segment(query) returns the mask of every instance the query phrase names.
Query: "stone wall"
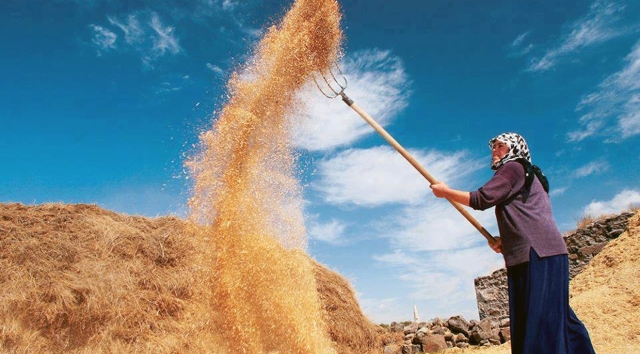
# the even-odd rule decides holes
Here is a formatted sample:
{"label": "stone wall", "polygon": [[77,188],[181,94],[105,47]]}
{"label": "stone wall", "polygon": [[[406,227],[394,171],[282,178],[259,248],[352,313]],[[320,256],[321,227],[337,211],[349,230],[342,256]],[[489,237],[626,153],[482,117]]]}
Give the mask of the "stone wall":
{"label": "stone wall", "polygon": [[[585,227],[565,235],[565,240],[569,253],[570,279],[580,273],[593,257],[599,253],[609,241],[616,238],[627,229],[629,219],[634,213],[627,212],[613,217],[603,218],[592,223]],[[494,325],[504,328],[509,326],[508,295],[506,277],[506,267],[494,272],[488,276],[475,278],[475,286],[480,320],[490,320]]]}
{"label": "stone wall", "polygon": [[399,346],[395,344],[386,346],[382,354],[404,354],[427,353],[436,353],[449,348],[467,348],[471,346],[484,346],[499,345],[509,340],[509,333],[495,326],[488,320],[478,322],[474,320],[468,321],[461,316],[454,316],[447,319],[437,319],[427,322],[415,322],[407,324],[392,322],[389,328],[391,332],[404,334],[404,342]]}

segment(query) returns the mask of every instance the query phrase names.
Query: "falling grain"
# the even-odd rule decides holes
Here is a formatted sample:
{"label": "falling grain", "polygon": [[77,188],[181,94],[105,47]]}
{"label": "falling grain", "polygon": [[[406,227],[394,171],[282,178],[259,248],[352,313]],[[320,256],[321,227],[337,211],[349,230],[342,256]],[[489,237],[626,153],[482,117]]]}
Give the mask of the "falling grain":
{"label": "falling grain", "polygon": [[200,135],[202,151],[187,162],[195,181],[190,207],[193,220],[207,225],[212,249],[212,306],[223,314],[218,319],[229,353],[334,353],[322,319],[312,265],[304,254],[306,250],[306,234],[303,222],[301,188],[295,172],[296,157],[290,139],[290,113],[295,105],[295,94],[314,72],[326,68],[338,59],[342,37],[338,4],[333,0],[297,0],[279,24],[268,29],[250,62],[233,74],[228,84],[229,100],[216,119],[212,129]]}

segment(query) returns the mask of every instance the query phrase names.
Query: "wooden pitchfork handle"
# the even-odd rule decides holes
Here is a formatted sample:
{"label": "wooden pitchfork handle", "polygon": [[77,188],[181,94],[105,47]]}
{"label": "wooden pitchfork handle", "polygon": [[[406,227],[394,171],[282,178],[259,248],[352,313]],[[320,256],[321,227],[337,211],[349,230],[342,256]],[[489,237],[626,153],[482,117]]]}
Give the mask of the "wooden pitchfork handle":
{"label": "wooden pitchfork handle", "polygon": [[[343,89],[339,94],[344,102],[363,118],[370,125],[390,144],[421,174],[432,184],[437,183],[437,180],[425,169],[416,161],[414,157],[410,154],[383,128],[369,115],[344,93]],[[460,203],[455,202],[448,198],[445,198],[481,233],[492,245],[497,241]]]}

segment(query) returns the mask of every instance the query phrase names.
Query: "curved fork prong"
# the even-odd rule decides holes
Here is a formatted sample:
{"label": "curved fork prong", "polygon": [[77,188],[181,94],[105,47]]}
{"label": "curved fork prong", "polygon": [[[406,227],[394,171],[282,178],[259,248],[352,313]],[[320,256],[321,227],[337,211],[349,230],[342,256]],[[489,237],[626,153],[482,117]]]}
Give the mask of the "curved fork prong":
{"label": "curved fork prong", "polygon": [[[337,71],[337,74],[332,70],[330,65],[326,70],[329,73],[325,75],[324,70],[318,70],[318,73],[324,82],[324,85],[321,85],[315,75],[313,75],[314,82],[323,95],[329,98],[335,98],[343,94],[347,86],[347,80],[340,69],[338,65],[335,63],[333,64]],[[327,89],[330,91],[328,93]]]}
{"label": "curved fork prong", "polygon": [[[335,67],[338,74],[337,77],[331,69],[331,68],[328,69],[331,76],[333,80],[340,88],[338,94],[342,93],[347,87],[348,82],[337,63],[333,63],[334,67]],[[342,82],[344,83],[340,83],[340,79]]]}
{"label": "curved fork prong", "polygon": [[[321,85],[318,81],[315,74],[312,76],[314,82],[321,93],[328,98],[332,99],[337,97],[338,93],[329,85]],[[321,76],[324,82],[327,82],[326,78],[320,73],[319,75]],[[329,88],[330,92],[325,92],[327,86]],[[325,89],[322,88],[322,86],[325,86]]]}

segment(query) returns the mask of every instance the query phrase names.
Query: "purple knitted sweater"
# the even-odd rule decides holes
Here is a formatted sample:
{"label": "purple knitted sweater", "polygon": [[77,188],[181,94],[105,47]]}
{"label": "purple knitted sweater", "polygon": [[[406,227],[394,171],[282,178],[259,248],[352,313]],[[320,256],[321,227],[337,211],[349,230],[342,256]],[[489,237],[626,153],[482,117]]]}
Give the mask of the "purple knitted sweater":
{"label": "purple knitted sweater", "polygon": [[525,172],[519,162],[511,161],[499,168],[487,183],[476,191],[470,192],[470,205],[473,209],[482,210],[495,206],[495,212],[502,243],[502,251],[507,267],[523,263],[529,261],[529,252],[532,247],[541,257],[551,256],[568,253],[566,246],[553,218],[550,200],[539,181],[535,178],[529,190],[524,190]]}

